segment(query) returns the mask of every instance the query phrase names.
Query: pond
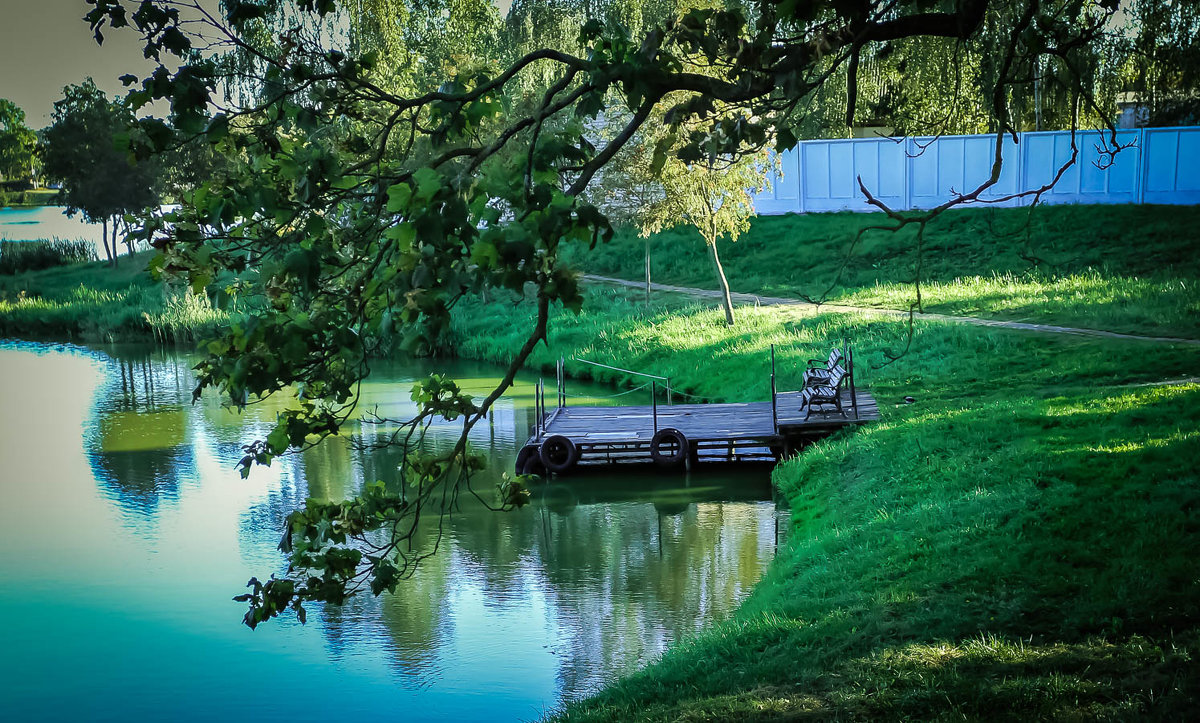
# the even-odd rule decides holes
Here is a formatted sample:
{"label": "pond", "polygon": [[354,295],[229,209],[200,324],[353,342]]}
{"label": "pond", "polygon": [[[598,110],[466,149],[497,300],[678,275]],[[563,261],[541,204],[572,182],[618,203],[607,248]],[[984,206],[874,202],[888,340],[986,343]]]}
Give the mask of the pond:
{"label": "pond", "polygon": [[0,208],[0,240],[25,241],[59,238],[65,240],[83,239],[94,242],[99,251],[103,225],[86,223],[80,213],[68,218],[63,207],[53,206]]}
{"label": "pond", "polygon": [[[287,616],[252,631],[240,624],[243,606],[231,601],[251,576],[282,572],[283,560],[276,548],[284,516],[309,496],[333,500],[350,496],[368,480],[395,484],[395,453],[360,451],[341,436],[241,479],[234,466],[243,443],[269,429],[278,408],[260,404],[239,415],[208,396],[191,405],[190,356],[150,349],[0,342],[0,391],[5,421],[0,432],[0,651],[0,719],[328,719],[362,715],[404,720],[530,720],[652,660],[673,642],[731,614],[767,568],[786,528],[786,514],[772,502],[764,467],[664,476],[622,467],[537,486],[532,504],[514,513],[494,513],[467,501],[446,525],[440,550],[393,594],[310,610],[307,626]],[[495,472],[510,468],[532,422],[533,376],[525,376],[498,405],[492,423],[477,426],[472,444],[489,451]],[[411,380],[431,369],[428,363],[381,364],[365,386],[365,401],[393,417],[405,413]],[[457,362],[435,365],[481,394],[501,375],[497,367]],[[572,403],[595,403],[615,390],[570,384]],[[366,425],[353,428],[347,438],[375,433]],[[416,544],[431,544],[432,528]]]}

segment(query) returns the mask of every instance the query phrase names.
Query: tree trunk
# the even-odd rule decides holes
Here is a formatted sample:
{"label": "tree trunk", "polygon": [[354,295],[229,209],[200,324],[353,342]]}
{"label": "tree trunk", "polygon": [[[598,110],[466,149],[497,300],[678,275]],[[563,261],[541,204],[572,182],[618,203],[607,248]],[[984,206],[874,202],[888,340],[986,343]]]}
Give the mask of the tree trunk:
{"label": "tree trunk", "polygon": [[122,220],[122,226],[124,227],[125,237],[124,242],[127,248],[127,256],[133,256],[135,252],[134,245],[131,240],[130,225]]}
{"label": "tree trunk", "polygon": [[710,254],[715,266],[722,293],[722,300],[726,318],[727,325],[732,326],[735,324],[734,318],[730,290],[718,253],[715,242],[707,244]]}
{"label": "tree trunk", "polygon": [[115,216],[112,223],[111,248],[111,252],[112,264],[114,268],[117,268],[119,264],[118,255],[119,257],[119,250],[117,244],[117,224]]}
{"label": "tree trunk", "polygon": [[111,266],[114,262],[108,243],[108,220],[107,217],[102,220],[102,246],[104,250],[105,256]]}

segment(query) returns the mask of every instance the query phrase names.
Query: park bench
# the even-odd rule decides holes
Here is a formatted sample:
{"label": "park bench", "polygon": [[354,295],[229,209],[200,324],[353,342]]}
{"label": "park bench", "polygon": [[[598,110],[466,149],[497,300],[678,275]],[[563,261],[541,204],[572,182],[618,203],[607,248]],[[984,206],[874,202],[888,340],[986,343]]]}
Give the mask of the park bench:
{"label": "park bench", "polygon": [[805,387],[811,383],[826,382],[831,378],[832,370],[839,365],[843,358],[843,353],[840,347],[834,347],[826,359],[809,359],[803,375]]}
{"label": "park bench", "polygon": [[847,372],[841,365],[837,365],[831,370],[828,378],[821,381],[815,381],[811,384],[807,384],[801,392],[802,402],[802,407],[806,409],[805,420],[807,420],[811,414],[813,407],[817,405],[833,405],[837,411],[844,417],[846,416],[841,400],[841,390],[843,383],[847,377]]}
{"label": "park bench", "polygon": [[803,376],[804,386],[801,392],[801,407],[806,410],[805,420],[809,419],[814,406],[823,406],[830,405],[844,417],[848,415],[842,405],[841,392],[844,384],[850,376],[849,359],[841,348],[834,347],[826,360],[810,359]]}

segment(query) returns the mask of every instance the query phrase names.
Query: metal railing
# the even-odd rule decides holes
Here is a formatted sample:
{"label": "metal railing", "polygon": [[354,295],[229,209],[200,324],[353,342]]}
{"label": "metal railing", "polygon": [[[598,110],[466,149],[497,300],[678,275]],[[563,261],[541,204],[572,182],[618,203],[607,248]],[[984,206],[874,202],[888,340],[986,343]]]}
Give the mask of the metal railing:
{"label": "metal railing", "polygon": [[668,405],[673,404],[673,391],[669,377],[662,376],[620,368],[579,358],[572,358],[573,361],[611,370],[664,382],[666,387],[667,401]]}

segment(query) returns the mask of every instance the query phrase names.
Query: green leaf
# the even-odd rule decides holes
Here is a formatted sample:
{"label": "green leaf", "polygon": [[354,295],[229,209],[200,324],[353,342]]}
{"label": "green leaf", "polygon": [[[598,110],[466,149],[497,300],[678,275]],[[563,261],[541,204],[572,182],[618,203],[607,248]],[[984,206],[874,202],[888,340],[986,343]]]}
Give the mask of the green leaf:
{"label": "green leaf", "polygon": [[274,454],[279,454],[285,451],[289,444],[289,440],[286,423],[281,420],[267,438],[266,442]]}
{"label": "green leaf", "polygon": [[777,131],[775,146],[776,152],[781,152],[792,149],[798,142],[794,132],[788,128],[782,128]]}
{"label": "green leaf", "polygon": [[411,186],[407,183],[398,183],[388,188],[388,198],[387,211],[395,213],[405,211],[408,207],[413,194]]}
{"label": "green leaf", "polygon": [[397,247],[401,252],[405,252],[411,249],[415,241],[416,235],[415,227],[410,223],[404,222],[391,227],[385,231],[384,236],[397,242]]}
{"label": "green leaf", "polygon": [[431,200],[438,192],[442,186],[442,176],[432,168],[424,167],[414,173],[413,178],[417,185],[416,197],[423,202]]}
{"label": "green leaf", "polygon": [[658,140],[654,147],[651,165],[651,174],[655,176],[661,173],[668,157],[670,151],[677,139],[677,134],[671,133]]}

